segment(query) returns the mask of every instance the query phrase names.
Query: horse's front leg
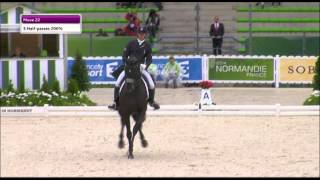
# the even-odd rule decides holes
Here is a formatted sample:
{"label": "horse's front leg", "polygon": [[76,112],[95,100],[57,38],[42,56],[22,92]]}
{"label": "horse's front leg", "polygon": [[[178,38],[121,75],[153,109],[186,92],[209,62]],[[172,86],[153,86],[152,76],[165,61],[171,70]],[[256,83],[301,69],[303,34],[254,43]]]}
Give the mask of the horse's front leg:
{"label": "horse's front leg", "polygon": [[[133,132],[132,143],[134,143],[134,139],[136,134],[137,134],[137,132],[141,130],[142,125],[144,118],[145,112],[139,112],[137,116],[137,119],[135,125],[133,129]],[[143,137],[144,139],[144,136]]]}
{"label": "horse's front leg", "polygon": [[123,133],[123,131],[125,124],[126,123],[121,120],[121,131],[119,137],[118,147],[121,149],[122,148],[124,148]]}
{"label": "horse's front leg", "polygon": [[126,116],[128,117],[125,117],[125,121],[124,121],[126,126],[127,132],[127,137],[129,145],[129,149],[128,154],[129,152],[128,156],[128,159],[132,159],[134,158],[133,155],[133,146],[132,137],[132,133],[130,127],[130,116]]}
{"label": "horse's front leg", "polygon": [[146,115],[145,112],[142,118],[143,120],[140,128],[139,131],[141,141],[142,147],[146,148],[148,145],[148,144],[147,140],[146,140],[144,135],[142,131],[143,126],[143,122],[144,122],[146,118]]}

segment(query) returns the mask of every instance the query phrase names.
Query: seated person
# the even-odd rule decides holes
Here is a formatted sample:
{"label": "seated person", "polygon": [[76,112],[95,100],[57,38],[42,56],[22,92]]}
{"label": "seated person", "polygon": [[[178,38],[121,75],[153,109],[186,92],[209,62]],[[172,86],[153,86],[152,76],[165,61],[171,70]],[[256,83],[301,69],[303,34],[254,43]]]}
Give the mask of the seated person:
{"label": "seated person", "polygon": [[157,65],[152,63],[152,64],[149,65],[148,69],[149,75],[150,73],[152,80],[153,78],[154,84],[156,84],[157,72]]}
{"label": "seated person", "polygon": [[280,6],[281,6],[281,2],[272,2],[272,6],[277,6],[275,5]]}
{"label": "seated person", "polygon": [[10,57],[19,57],[23,58],[27,56],[23,53],[22,52],[20,47],[18,47],[15,49],[15,53]]}
{"label": "seated person", "polygon": [[128,17],[129,22],[128,23],[124,30],[126,34],[126,35],[131,36],[136,36],[137,34],[137,30],[140,26],[140,21],[138,17],[134,14],[131,14],[130,16],[129,14],[127,18],[127,14],[126,16],[126,20]]}
{"label": "seated person", "polygon": [[103,32],[103,30],[104,29],[100,28],[97,35],[95,36],[108,36],[107,32]]}
{"label": "seated person", "polygon": [[256,6],[260,6],[263,10],[264,8],[264,2],[258,2],[257,1]]}
{"label": "seated person", "polygon": [[131,21],[129,20],[133,17],[137,17],[137,11],[135,10],[130,9],[126,15],[125,14],[125,18],[127,21]]}
{"label": "seated person", "polygon": [[170,80],[173,80],[173,87],[176,88],[177,88],[178,82],[177,82],[180,78],[181,67],[180,66],[175,60],[176,59],[172,56],[169,57],[169,62],[167,63],[166,64],[163,70],[162,74],[165,81],[165,87],[168,88],[168,84]]}
{"label": "seated person", "polygon": [[137,3],[138,2],[117,2],[116,5],[117,8],[135,8]]}
{"label": "seated person", "polygon": [[115,36],[126,36],[127,35],[125,31],[126,27],[119,27],[118,29],[117,27],[114,33]]}
{"label": "seated person", "polygon": [[156,34],[157,30],[158,31],[160,23],[160,17],[156,12],[154,9],[151,9],[149,13],[149,15],[145,23],[146,26],[148,31],[150,34],[151,38],[155,38]]}

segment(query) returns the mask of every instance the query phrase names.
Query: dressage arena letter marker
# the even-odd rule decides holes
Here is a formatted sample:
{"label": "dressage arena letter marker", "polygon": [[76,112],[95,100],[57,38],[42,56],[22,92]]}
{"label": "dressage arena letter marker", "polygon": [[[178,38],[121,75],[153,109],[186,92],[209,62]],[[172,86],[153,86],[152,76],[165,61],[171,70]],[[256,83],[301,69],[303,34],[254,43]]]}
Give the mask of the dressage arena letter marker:
{"label": "dressage arena letter marker", "polygon": [[33,15],[28,14],[28,15],[23,14],[21,15],[20,16],[20,33],[23,34],[81,34],[82,26],[81,22],[82,19],[80,14],[31,14]]}
{"label": "dressage arena letter marker", "polygon": [[210,90],[211,89],[202,89],[201,94],[200,104],[207,105],[211,105],[213,104],[212,101]]}

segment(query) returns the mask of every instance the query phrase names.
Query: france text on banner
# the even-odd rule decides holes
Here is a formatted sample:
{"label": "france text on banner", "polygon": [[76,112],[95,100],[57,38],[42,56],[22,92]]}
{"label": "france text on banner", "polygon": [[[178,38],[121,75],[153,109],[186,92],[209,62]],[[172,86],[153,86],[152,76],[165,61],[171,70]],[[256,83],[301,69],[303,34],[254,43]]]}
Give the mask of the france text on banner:
{"label": "france text on banner", "polygon": [[230,58],[226,59],[218,58],[210,58],[209,61],[209,80],[236,80],[259,81],[272,81],[274,72],[273,63],[273,59],[242,59]]}
{"label": "france text on banner", "polygon": [[315,66],[316,58],[295,58],[281,57],[280,60],[280,82],[287,81],[305,81],[312,82],[313,77],[315,73]]}

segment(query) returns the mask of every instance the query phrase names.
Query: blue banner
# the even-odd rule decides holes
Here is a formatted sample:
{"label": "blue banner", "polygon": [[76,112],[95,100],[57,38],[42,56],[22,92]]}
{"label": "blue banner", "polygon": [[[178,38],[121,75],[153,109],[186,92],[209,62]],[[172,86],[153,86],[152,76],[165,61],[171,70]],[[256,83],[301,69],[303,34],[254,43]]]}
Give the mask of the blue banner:
{"label": "blue banner", "polygon": [[[201,81],[202,79],[202,62],[201,58],[176,58],[176,60],[179,64],[181,68],[181,76],[182,82],[187,81]],[[168,61],[168,59],[153,59],[153,64],[156,64],[157,66],[157,79],[158,81],[162,81],[163,79],[161,73],[162,75],[162,71],[165,65]]]}
{"label": "blue banner", "polygon": [[[108,84],[112,84],[116,81],[111,74],[122,64],[122,59],[88,59],[85,60],[88,71],[89,79],[91,83],[101,84],[99,83]],[[195,81],[202,81],[202,58],[176,58],[176,60],[179,64],[181,68],[181,76],[182,82]],[[157,65],[157,81],[163,81],[162,75],[162,71],[165,65],[169,60],[164,58],[158,59],[153,59],[153,64]],[[68,76],[72,75],[71,74],[71,70],[74,60],[68,60]]]}

